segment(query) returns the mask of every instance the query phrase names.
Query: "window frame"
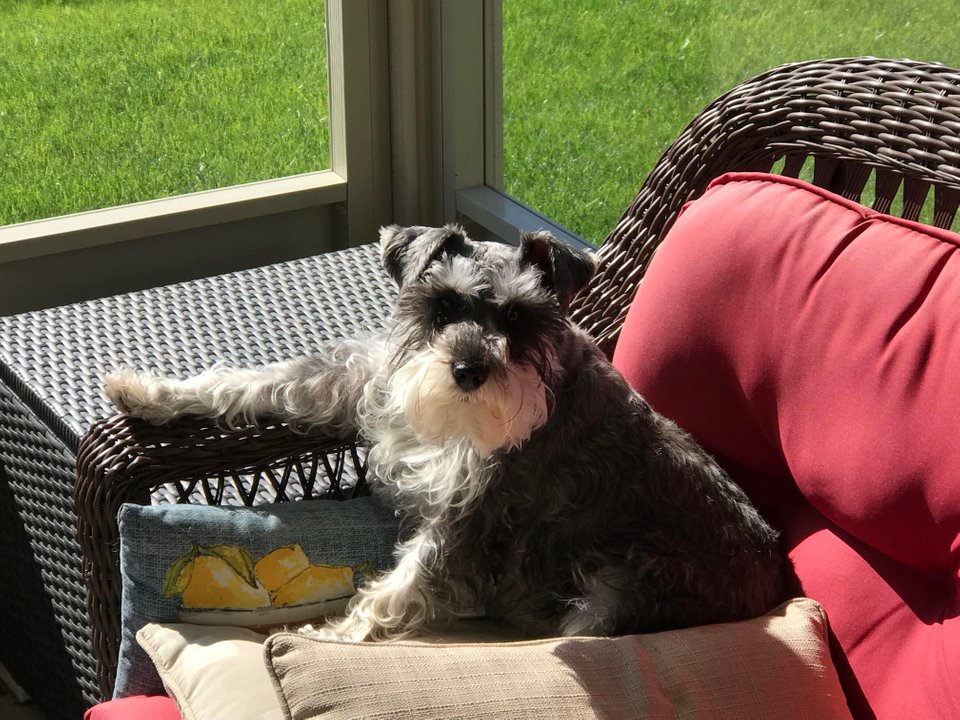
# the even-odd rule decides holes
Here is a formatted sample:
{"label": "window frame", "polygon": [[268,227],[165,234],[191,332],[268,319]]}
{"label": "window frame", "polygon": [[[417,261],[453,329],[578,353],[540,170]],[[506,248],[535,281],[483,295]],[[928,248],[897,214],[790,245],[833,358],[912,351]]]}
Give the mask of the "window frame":
{"label": "window frame", "polygon": [[578,247],[594,249],[579,236],[504,192],[503,131],[502,0],[479,0],[475,2],[441,3],[437,25],[441,46],[438,72],[442,78],[441,84],[443,128],[443,207],[445,217],[462,217],[477,224],[495,236],[514,242],[522,231],[544,230]]}

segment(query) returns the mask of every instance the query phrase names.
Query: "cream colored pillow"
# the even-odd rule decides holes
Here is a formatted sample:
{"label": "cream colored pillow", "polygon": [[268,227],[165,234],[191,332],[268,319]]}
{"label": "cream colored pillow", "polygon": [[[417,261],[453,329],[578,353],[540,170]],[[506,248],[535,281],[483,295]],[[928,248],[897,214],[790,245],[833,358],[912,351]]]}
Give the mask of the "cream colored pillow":
{"label": "cream colored pillow", "polygon": [[[264,663],[263,644],[267,636],[244,628],[176,623],[148,623],[136,633],[136,640],[155,667],[166,691],[176,703],[185,720],[281,720],[284,716],[273,685]],[[505,641],[515,639],[517,634],[508,628],[486,621],[465,621],[455,625],[449,632],[423,639],[424,643]]]}
{"label": "cream colored pillow", "polygon": [[280,720],[284,717],[271,681],[263,662],[263,643],[267,636],[243,628],[184,624],[164,624],[150,623],[136,633],[137,642],[146,652],[154,664],[168,693],[176,703],[184,720]]}
{"label": "cream colored pillow", "polygon": [[513,718],[670,718],[826,720],[851,717],[829,656],[825,613],[813,600],[797,599],[758,619],[656,634],[609,638],[573,638],[507,643],[429,644],[413,642],[351,644],[316,640],[287,632],[269,637],[265,645],[265,658],[286,717],[290,720],[357,718]]}

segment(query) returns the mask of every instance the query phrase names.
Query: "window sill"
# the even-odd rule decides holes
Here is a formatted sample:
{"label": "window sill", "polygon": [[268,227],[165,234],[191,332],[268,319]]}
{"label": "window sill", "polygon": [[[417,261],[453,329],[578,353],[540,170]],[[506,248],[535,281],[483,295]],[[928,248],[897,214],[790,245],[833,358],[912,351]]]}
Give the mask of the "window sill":
{"label": "window sill", "polygon": [[457,191],[456,196],[457,212],[475,222],[496,236],[513,243],[517,242],[521,232],[544,230],[578,248],[594,251],[596,248],[565,228],[511,197],[486,185],[478,185]]}
{"label": "window sill", "polygon": [[10,262],[140,238],[345,201],[346,197],[346,181],[336,172],[323,171],[252,183],[41,220],[0,227],[0,263]]}

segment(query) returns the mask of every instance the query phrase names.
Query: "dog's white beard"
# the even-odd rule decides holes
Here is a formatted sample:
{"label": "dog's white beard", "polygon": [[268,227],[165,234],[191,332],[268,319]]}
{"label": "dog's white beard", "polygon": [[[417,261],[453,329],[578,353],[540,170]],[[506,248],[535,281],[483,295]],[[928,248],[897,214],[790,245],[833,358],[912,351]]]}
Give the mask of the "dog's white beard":
{"label": "dog's white beard", "polygon": [[428,444],[441,445],[448,438],[467,438],[481,456],[486,457],[498,449],[510,449],[520,446],[539,427],[545,423],[548,413],[546,390],[537,372],[531,366],[506,364],[505,372],[492,374],[483,385],[469,393],[459,390],[451,375],[450,360],[437,351],[427,351],[412,359],[394,373],[390,383],[390,394],[400,406],[420,440]]}

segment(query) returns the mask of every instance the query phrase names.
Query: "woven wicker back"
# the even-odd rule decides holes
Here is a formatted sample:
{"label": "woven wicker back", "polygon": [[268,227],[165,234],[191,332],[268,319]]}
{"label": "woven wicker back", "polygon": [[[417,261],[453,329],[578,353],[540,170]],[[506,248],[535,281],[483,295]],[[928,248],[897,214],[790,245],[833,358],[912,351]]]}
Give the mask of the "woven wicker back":
{"label": "woven wicker back", "polygon": [[849,58],[798,63],[779,67],[739,85],[709,105],[683,131],[663,155],[599,252],[600,270],[589,287],[575,300],[574,318],[596,338],[606,353],[611,356],[628,308],[653,253],[686,202],[699,196],[711,180],[730,171],[773,171],[796,178],[810,158],[814,161],[811,182],[858,202],[873,191],[872,208],[912,220],[920,219],[925,202],[929,209],[923,219],[945,229],[951,227],[960,201],[960,71],[935,64],[870,58]]}

